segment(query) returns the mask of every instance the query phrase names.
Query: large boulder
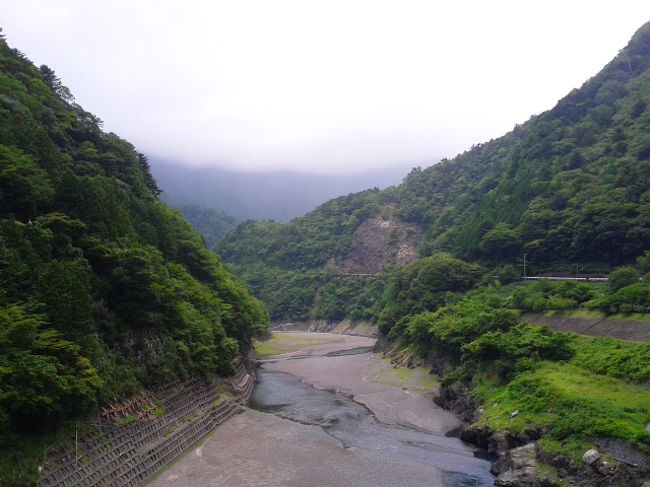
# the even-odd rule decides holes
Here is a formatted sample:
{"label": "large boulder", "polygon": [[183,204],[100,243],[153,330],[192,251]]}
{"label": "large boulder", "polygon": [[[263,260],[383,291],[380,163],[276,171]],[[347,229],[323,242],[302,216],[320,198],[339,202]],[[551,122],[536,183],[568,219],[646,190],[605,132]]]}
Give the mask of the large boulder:
{"label": "large boulder", "polygon": [[494,474],[498,474],[495,480],[495,486],[504,487],[554,487],[558,485],[555,479],[541,473],[536,458],[536,444],[533,442],[520,447],[506,451],[494,465],[492,470]]}
{"label": "large boulder", "polygon": [[600,458],[600,454],[597,450],[593,449],[588,449],[583,455],[582,460],[585,465],[589,465],[590,466]]}

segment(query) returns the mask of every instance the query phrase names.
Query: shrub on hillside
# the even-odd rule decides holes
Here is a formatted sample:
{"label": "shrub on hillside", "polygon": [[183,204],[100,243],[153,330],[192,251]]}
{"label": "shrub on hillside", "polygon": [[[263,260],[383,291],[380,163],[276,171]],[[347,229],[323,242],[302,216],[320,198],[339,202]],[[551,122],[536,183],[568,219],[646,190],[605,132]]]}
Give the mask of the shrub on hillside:
{"label": "shrub on hillside", "polygon": [[596,295],[592,285],[570,281],[559,282],[547,281],[539,281],[532,285],[516,287],[506,302],[511,307],[525,311],[532,312],[540,312],[548,310],[565,310],[575,308],[581,303],[588,301]]}
{"label": "shrub on hillside", "polygon": [[480,267],[454,258],[448,254],[437,254],[403,266],[395,270],[390,276],[380,303],[381,310],[379,317],[380,331],[387,336],[395,324],[401,319],[407,316],[427,311],[433,311],[445,305],[448,300],[447,296],[449,292],[463,292],[469,290],[478,282],[481,272]]}
{"label": "shrub on hillside", "polygon": [[650,343],[644,343],[620,340],[610,337],[576,337],[573,346],[576,352],[572,362],[594,373],[610,376],[636,383],[642,383],[650,380]]}
{"label": "shrub on hillside", "polygon": [[622,288],[638,282],[640,275],[638,271],[631,267],[621,267],[609,273],[608,280],[608,292],[612,295]]}
{"label": "shrub on hillside", "polygon": [[646,250],[643,256],[639,256],[636,260],[637,265],[643,274],[644,273],[650,273],[650,250]]}
{"label": "shrub on hillside", "polygon": [[525,323],[521,323],[505,331],[490,331],[463,347],[464,358],[481,362],[493,362],[500,376],[504,378],[511,378],[515,373],[534,368],[537,362],[542,359],[555,360],[567,360],[573,355],[573,350],[570,345],[570,336],[555,332],[548,327]]}
{"label": "shrub on hillside", "polygon": [[601,309],[611,314],[620,313],[650,313],[650,283],[636,283],[620,289],[610,296],[605,297],[599,304]]}
{"label": "shrub on hillside", "polygon": [[414,344],[420,353],[424,354],[433,347],[446,352],[454,356],[460,355],[463,346],[490,331],[507,330],[519,323],[519,316],[517,312],[499,308],[500,303],[496,303],[488,296],[477,296],[467,298],[457,303],[444,307],[433,313],[424,313],[411,317],[405,321],[406,335],[410,342]]}

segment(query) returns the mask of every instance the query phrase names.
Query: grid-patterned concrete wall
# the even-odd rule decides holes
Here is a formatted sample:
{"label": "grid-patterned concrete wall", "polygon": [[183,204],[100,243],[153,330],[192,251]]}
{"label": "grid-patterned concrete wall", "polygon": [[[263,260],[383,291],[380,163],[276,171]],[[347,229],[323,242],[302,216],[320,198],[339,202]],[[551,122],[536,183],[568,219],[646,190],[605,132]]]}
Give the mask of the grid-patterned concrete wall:
{"label": "grid-patterned concrete wall", "polygon": [[100,424],[99,431],[79,440],[77,459],[73,451],[61,448],[49,452],[40,477],[40,485],[45,486],[136,486],[162,469],[196,442],[230,417],[243,405],[247,403],[253,390],[255,378],[240,361],[231,382],[235,396],[222,402],[216,386],[199,379],[192,379],[186,382],[175,381],[157,391],[156,396],[161,398],[165,408],[164,414],[147,420],[137,421],[121,426],[105,421]]}

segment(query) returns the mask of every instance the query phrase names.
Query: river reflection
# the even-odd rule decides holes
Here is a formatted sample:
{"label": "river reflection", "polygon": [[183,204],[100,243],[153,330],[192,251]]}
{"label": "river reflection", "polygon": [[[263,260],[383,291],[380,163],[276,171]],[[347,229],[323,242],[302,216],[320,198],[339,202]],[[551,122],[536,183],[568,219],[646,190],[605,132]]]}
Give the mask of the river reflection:
{"label": "river reflection", "polygon": [[435,479],[442,471],[443,485],[449,487],[493,486],[493,476],[489,473],[490,463],[475,457],[471,448],[456,438],[436,435],[410,427],[385,424],[378,421],[370,410],[348,396],[330,391],[323,391],[301,382],[292,375],[267,371],[260,367],[256,370],[258,382],[251,399],[250,407],[257,410],[272,413],[282,418],[301,423],[320,426],[344,447],[376,459],[383,459],[395,469],[429,469]]}

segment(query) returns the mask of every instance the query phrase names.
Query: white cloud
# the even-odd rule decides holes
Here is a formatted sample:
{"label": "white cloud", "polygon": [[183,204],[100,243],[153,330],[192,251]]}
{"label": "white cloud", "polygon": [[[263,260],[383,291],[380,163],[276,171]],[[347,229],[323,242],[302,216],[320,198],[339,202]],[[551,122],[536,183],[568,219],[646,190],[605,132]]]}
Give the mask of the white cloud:
{"label": "white cloud", "polygon": [[385,165],[433,162],[443,156],[452,156],[474,144],[499,136],[536,113],[552,107],[558,99],[593,75],[623,47],[637,28],[650,17],[650,3],[638,1],[601,2],[575,1],[518,2],[342,1],[125,1],[94,1],[0,0],[1,22],[9,44],[23,51],[36,63],[50,65],[74,93],[80,103],[105,121],[105,127],[132,141],[143,152],[192,163],[213,163],[249,169],[290,168],[323,171],[356,171]]}

